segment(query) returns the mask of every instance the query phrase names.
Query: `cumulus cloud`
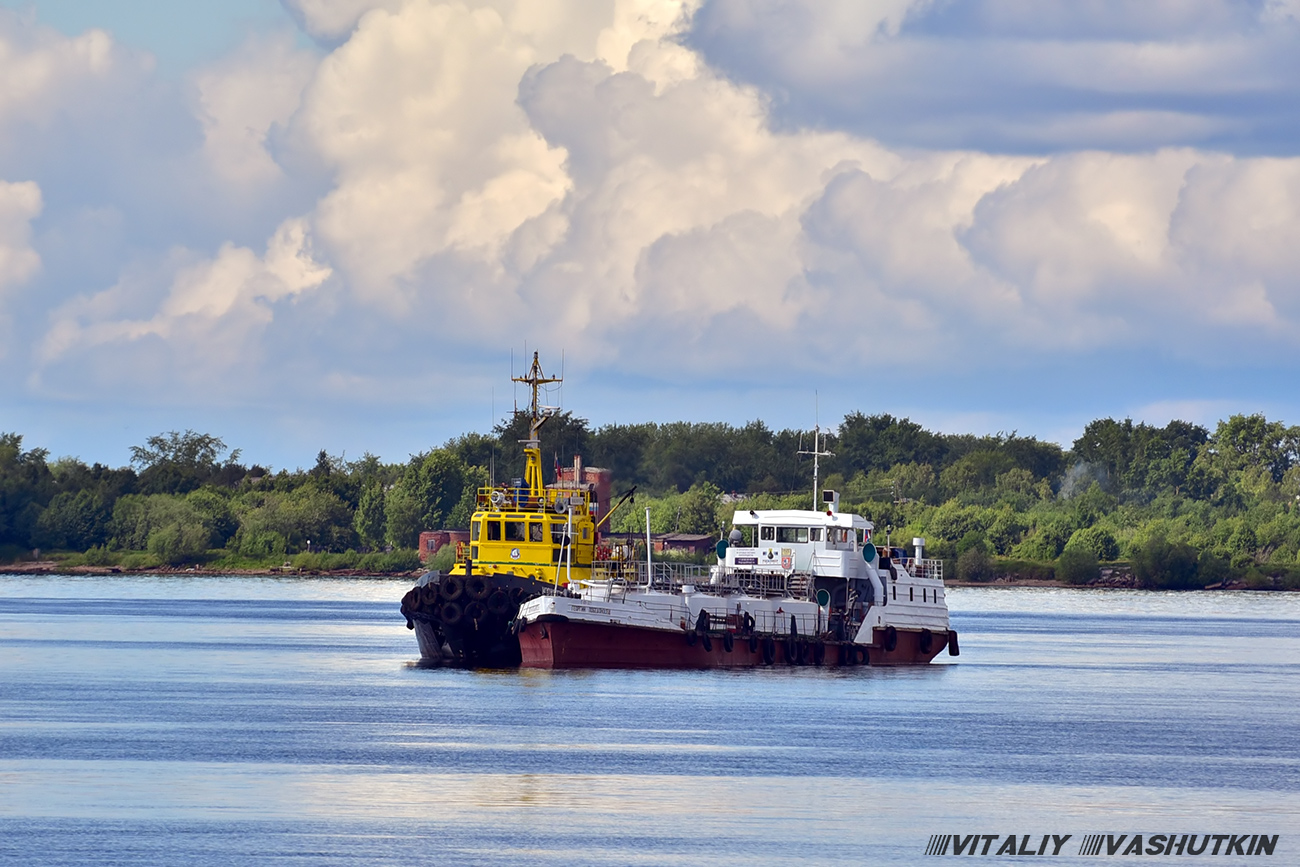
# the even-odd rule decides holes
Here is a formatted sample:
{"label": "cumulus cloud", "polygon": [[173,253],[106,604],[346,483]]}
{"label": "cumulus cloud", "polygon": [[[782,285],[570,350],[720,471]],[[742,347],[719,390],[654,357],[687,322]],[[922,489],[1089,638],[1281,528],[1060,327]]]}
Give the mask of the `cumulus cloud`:
{"label": "cumulus cloud", "polygon": [[24,282],[34,274],[40,266],[40,257],[30,245],[31,232],[30,223],[42,210],[42,198],[39,186],[31,182],[11,183],[0,181],[0,298],[9,289]]}
{"label": "cumulus cloud", "polygon": [[[195,261],[179,268],[152,316],[145,318],[122,317],[122,312],[136,306],[141,286],[131,277],[100,293],[75,299],[52,313],[52,324],[39,349],[39,360],[46,366],[96,357],[96,350],[107,345],[119,352],[125,345],[144,344],[149,350],[128,359],[139,362],[147,357],[164,364],[152,370],[115,367],[114,371],[157,384],[179,381],[210,388],[218,383],[245,388],[247,383],[229,383],[230,370],[254,368],[265,359],[257,340],[272,320],[275,307],[321,285],[332,271],[313,260],[303,220],[293,218],[280,226],[260,257],[250,249],[226,243],[213,259]],[[185,258],[179,251],[172,258]]]}
{"label": "cumulus cloud", "polygon": [[309,52],[296,49],[287,33],[266,38],[253,37],[234,54],[200,71],[195,75],[198,109],[204,132],[203,152],[220,181],[247,188],[280,181],[285,173],[268,149],[268,138],[274,130],[284,128],[298,108],[303,90],[315,72],[318,59]]}
{"label": "cumulus cloud", "polygon": [[1198,146],[1252,153],[1294,153],[1297,125],[1293,108],[1300,93],[1300,28],[1293,3],[1210,0],[1136,3],[1059,0],[978,0],[938,4],[931,0],[707,0],[688,38],[712,65],[769,93],[783,124],[852,130],[896,145],[1029,152],[1088,149],[1147,150],[1170,146]]}
{"label": "cumulus cloud", "polygon": [[[193,127],[172,143],[163,179],[184,176],[172,209],[155,208],[152,235],[96,284],[68,280],[50,294],[30,357],[40,388],[113,390],[160,382],[340,395],[400,395],[435,366],[498,346],[580,347],[583,364],[615,371],[652,370],[669,381],[744,380],[761,356],[773,388],[828,376],[968,375],[1138,348],[1183,363],[1205,345],[1249,344],[1237,357],[1288,358],[1300,334],[1300,159],[1194,146],[1135,147],[1133,143],[1224,129],[1225,116],[1142,96],[1186,90],[1193,102],[1275,87],[1279,77],[1247,56],[1285,42],[1292,21],[1285,5],[1153,3],[1136,10],[1099,4],[987,2],[962,6],[894,0],[874,4],[657,0],[446,0],[284,0],[305,29],[331,47],[311,53],[278,36],[253,37],[228,58],[193,73],[187,100],[164,101]],[[1087,143],[1111,134],[1124,147],[957,148],[948,115],[934,105],[967,72],[983,95],[968,108],[976,126]],[[0,191],[0,292],[6,242],[30,261],[70,232],[40,231],[41,178],[35,204],[17,207],[8,230]],[[890,105],[907,107],[911,124],[937,124],[930,147],[901,147]],[[134,188],[108,205],[128,214],[116,221],[85,206],[78,225],[129,225]],[[740,75],[730,50],[751,36],[765,77]],[[1062,90],[1112,96],[1053,107]],[[50,56],[81,57],[70,45],[46,34]],[[817,98],[817,123],[789,122]],[[998,75],[1020,96],[999,96]],[[1267,18],[1275,34],[1251,31]]]}

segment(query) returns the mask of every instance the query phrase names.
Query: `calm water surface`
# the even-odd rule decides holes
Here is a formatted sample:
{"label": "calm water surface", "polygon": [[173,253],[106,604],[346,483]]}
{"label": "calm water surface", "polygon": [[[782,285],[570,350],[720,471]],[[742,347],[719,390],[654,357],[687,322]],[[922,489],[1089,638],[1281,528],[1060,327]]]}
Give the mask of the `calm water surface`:
{"label": "calm water surface", "polygon": [[[721,672],[471,672],[425,669],[396,609],[406,580],[0,576],[0,862],[31,865],[242,864],[561,864],[806,865],[944,863],[923,856],[930,834],[1073,834],[1061,860],[1093,864],[1108,860],[1076,856],[1083,833],[1261,833],[1282,835],[1273,859],[1218,857],[1212,863],[1300,863],[1300,595],[1225,593],[1164,594],[1043,589],[951,589],[948,595],[963,654],[924,668]],[[989,855],[979,863],[1025,863]]]}

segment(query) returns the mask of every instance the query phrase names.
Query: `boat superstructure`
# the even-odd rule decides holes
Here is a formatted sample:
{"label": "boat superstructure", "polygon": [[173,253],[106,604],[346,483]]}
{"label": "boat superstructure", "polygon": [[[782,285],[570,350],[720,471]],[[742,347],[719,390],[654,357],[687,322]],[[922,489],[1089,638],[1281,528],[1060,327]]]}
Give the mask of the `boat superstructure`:
{"label": "boat superstructure", "polygon": [[824,510],[738,510],[728,540],[718,543],[717,564],[705,568],[629,560],[595,564],[591,577],[570,583],[568,593],[537,596],[520,607],[516,623],[523,666],[549,668],[590,667],[741,667],[763,665],[882,665],[927,663],[945,648],[954,656],[959,652],[956,632],[950,628],[940,561],[924,558],[924,540],[914,539],[914,552],[874,544],[872,523],[861,516],[839,512],[837,493],[825,491]]}
{"label": "boat superstructure", "polygon": [[[558,409],[541,404],[542,387],[562,381],[544,374],[537,352],[525,376],[511,378],[530,387],[528,439],[521,441],[525,460],[524,476],[510,483],[479,488],[471,522],[469,543],[458,548],[456,561],[446,574],[425,573],[403,599],[401,611],[415,631],[423,659],[472,666],[512,666],[520,663],[519,646],[510,628],[521,602],[572,583],[591,583],[599,522],[607,520],[613,509],[597,500],[595,486],[578,479],[543,484],[540,437],[542,426]],[[607,510],[602,517],[597,514],[603,504]]]}

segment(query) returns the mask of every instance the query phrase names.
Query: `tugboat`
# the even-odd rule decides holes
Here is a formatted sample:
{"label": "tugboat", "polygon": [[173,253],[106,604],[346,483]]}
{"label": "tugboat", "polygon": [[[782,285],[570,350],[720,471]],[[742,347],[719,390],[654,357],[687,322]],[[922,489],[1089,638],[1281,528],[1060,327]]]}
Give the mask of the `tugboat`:
{"label": "tugboat", "polygon": [[597,563],[590,578],[574,579],[568,594],[541,595],[521,605],[515,625],[524,668],[727,668],[764,666],[927,664],[945,648],[952,657],[959,654],[958,635],[950,626],[942,576],[942,561],[924,558],[924,539],[914,539],[914,557],[899,548],[873,544],[873,523],[858,515],[840,513],[838,493],[823,491],[824,510],[736,510],[729,538],[717,544],[717,565],[692,567],[646,562]]}
{"label": "tugboat", "polygon": [[548,486],[543,484],[539,430],[558,410],[539,403],[540,387],[562,381],[557,377],[545,377],[536,352],[527,375],[511,379],[531,387],[529,437],[522,442],[525,459],[525,476],[511,484],[478,489],[468,545],[458,546],[457,561],[445,574],[426,572],[402,599],[401,612],[415,633],[424,663],[469,667],[515,667],[521,663],[519,644],[512,629],[520,604],[543,594],[590,581],[599,528],[612,514],[617,504],[596,521],[600,505],[595,484],[582,481],[581,475]]}

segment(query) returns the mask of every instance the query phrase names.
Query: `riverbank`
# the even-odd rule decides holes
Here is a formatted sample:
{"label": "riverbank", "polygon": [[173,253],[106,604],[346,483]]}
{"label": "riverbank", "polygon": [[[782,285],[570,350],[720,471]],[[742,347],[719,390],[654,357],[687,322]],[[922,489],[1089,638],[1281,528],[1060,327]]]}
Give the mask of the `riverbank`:
{"label": "riverbank", "polygon": [[214,568],[203,566],[165,566],[142,568],[128,568],[116,566],[95,566],[81,565],[71,566],[55,561],[30,561],[0,566],[0,575],[54,575],[58,574],[84,576],[141,575],[173,576],[178,575],[233,576],[265,577],[272,576],[303,576],[377,578],[419,577],[426,570],[422,569],[387,572],[347,568],[333,569],[309,569],[288,565],[276,567],[248,568]]}

